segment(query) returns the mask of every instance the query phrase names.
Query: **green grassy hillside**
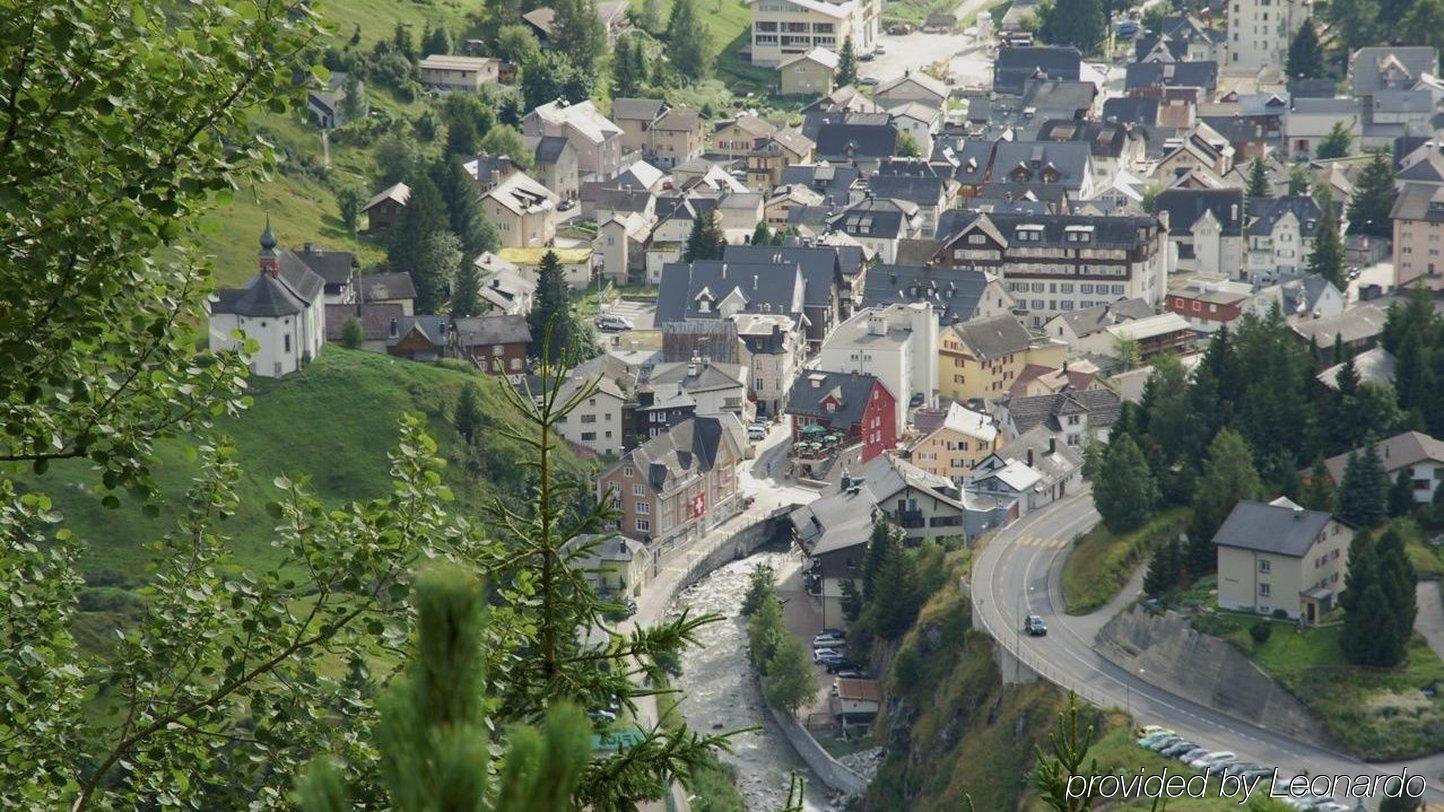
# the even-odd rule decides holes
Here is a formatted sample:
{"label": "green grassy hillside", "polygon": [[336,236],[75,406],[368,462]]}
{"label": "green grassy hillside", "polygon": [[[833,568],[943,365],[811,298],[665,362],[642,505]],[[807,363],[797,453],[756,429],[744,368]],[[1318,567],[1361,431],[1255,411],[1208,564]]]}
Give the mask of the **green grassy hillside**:
{"label": "green grassy hillside", "polygon": [[[264,506],[277,495],[272,482],[280,474],[305,477],[323,501],[333,504],[385,495],[389,487],[387,454],[397,445],[401,415],[408,412],[424,415],[442,457],[448,460],[446,479],[456,495],[455,510],[474,513],[490,495],[521,493],[524,471],[518,463],[526,454],[518,442],[501,436],[501,428],[521,428],[522,418],[502,398],[497,381],[463,370],[409,362],[380,354],[347,350],[331,345],[307,370],[280,380],[253,379],[254,406],[237,418],[218,427],[235,440],[243,478],[238,484],[241,506],[224,531],[233,538],[239,562],[262,565],[274,556],[268,538],[273,523]],[[85,540],[89,550],[82,567],[91,577],[110,572],[127,582],[144,574],[147,555],[143,545],[173,528],[176,503],[198,471],[192,442],[177,439],[160,445],[155,472],[168,503],[158,518],[148,518],[132,500],[123,500],[119,510],[101,508],[98,478],[82,464],[56,465],[43,477],[29,479],[29,484],[51,493],[68,526]],[[450,422],[462,384],[480,383],[483,412],[488,422],[477,453],[469,453]],[[579,471],[583,463],[567,450],[562,452],[563,467]]]}

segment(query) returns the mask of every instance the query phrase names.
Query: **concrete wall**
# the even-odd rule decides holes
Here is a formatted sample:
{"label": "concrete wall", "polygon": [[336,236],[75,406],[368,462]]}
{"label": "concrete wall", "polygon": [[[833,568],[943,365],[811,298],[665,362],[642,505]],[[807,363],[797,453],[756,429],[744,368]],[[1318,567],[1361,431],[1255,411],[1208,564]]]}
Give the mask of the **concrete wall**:
{"label": "concrete wall", "polygon": [[[1139,609],[1118,615],[1099,631],[1094,648],[1113,663],[1145,678],[1149,683],[1246,722],[1256,724],[1328,748],[1333,746],[1329,735],[1305,707],[1232,646],[1223,640],[1195,631],[1182,616],[1169,612],[1157,617]],[[1285,628],[1275,633],[1288,633]]]}
{"label": "concrete wall", "polygon": [[797,753],[822,782],[831,789],[849,795],[859,796],[864,793],[869,783],[867,779],[838,762],[816,741],[796,719],[789,714],[767,705],[767,710],[783,734]]}

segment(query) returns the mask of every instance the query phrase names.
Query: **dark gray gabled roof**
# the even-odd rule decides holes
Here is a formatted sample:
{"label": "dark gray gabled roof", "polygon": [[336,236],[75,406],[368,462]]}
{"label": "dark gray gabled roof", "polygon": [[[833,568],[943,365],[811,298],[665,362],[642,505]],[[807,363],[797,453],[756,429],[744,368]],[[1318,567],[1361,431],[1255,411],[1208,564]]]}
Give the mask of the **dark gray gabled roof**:
{"label": "dark gray gabled roof", "polygon": [[992,361],[1007,355],[1026,351],[1034,338],[1027,328],[1015,317],[1010,314],[1003,314],[995,317],[970,321],[954,326],[962,344],[971,351],[974,357],[984,361]]}
{"label": "dark gray gabled roof", "polygon": [[290,252],[308,268],[321,276],[327,286],[336,286],[345,285],[360,266],[354,253],[346,251],[329,251],[312,244],[306,244],[299,250]]}
{"label": "dark gray gabled roof", "polygon": [[1156,126],[1159,103],[1159,99],[1138,97],[1118,97],[1104,100],[1102,111],[1102,120],[1111,122],[1140,124],[1149,127]]}
{"label": "dark gray gabled roof", "polygon": [[993,87],[995,92],[1016,95],[1022,95],[1027,79],[1043,76],[1049,78],[1076,81],[1080,78],[1081,56],[1077,48],[1052,46],[1006,47],[999,51],[995,62]]}
{"label": "dark gray gabled roof", "polygon": [[[711,470],[717,463],[723,444],[731,442],[731,436],[720,420],[732,418],[691,417],[673,426],[663,433],[632,450],[626,459],[646,473],[648,485],[654,490],[663,490],[670,479],[681,478],[693,471],[704,473]],[[734,456],[741,450],[733,448]]]}
{"label": "dark gray gabled roof", "polygon": [[958,163],[953,172],[953,176],[959,183],[970,186],[981,186],[985,181],[986,176],[992,164],[994,151],[998,143],[990,140],[970,140],[963,143],[960,149],[955,150],[954,155]]}
{"label": "dark gray gabled roof", "polygon": [[819,158],[831,160],[848,160],[856,158],[881,158],[891,156],[895,153],[898,137],[898,129],[890,123],[826,123],[819,128],[816,137],[816,153]]}
{"label": "dark gray gabled roof", "polygon": [[1054,317],[1066,323],[1077,337],[1082,338],[1096,333],[1110,326],[1155,315],[1154,307],[1142,298],[1131,298],[1062,313]]}
{"label": "dark gray gabled roof", "polygon": [[1074,142],[1002,142],[997,145],[990,182],[1038,185],[1055,185],[1070,189],[1080,189],[1090,158],[1089,144]]}
{"label": "dark gray gabled roof", "polygon": [[1062,417],[1072,414],[1087,414],[1090,432],[1111,426],[1117,419],[1121,410],[1121,401],[1116,393],[1108,389],[1090,390],[1068,390],[1046,395],[1012,398],[1006,401],[1006,408],[1018,433],[1021,434],[1039,425],[1044,425],[1053,431],[1060,431],[1063,427]]}
{"label": "dark gray gabled roof", "polygon": [[[877,379],[869,374],[853,372],[837,372],[803,369],[793,384],[785,411],[790,414],[826,419],[833,428],[845,428],[858,424],[862,419]],[[828,411],[825,404],[830,398],[837,402],[836,411]]]}
{"label": "dark gray gabled roof", "polygon": [[[806,284],[800,268],[796,263],[782,264],[703,260],[691,263],[668,263],[663,268],[658,294],[655,320],[658,325],[695,318],[719,318],[718,305],[736,291],[743,301],[742,312],[767,312],[800,315],[805,305]],[[701,309],[700,302],[704,299],[710,303],[706,311]]]}
{"label": "dark gray gabled roof", "polygon": [[373,303],[371,304],[337,305],[328,305],[324,311],[325,319],[326,337],[328,341],[339,341],[343,338],[345,324],[352,318],[357,319],[361,326],[364,340],[371,341],[385,340],[389,335],[390,325],[404,316],[402,305],[398,303]]}
{"label": "dark gray gabled roof", "polygon": [[1025,108],[1035,108],[1042,115],[1065,113],[1071,115],[1078,115],[1090,109],[1098,93],[1097,87],[1091,82],[1046,78],[1048,79],[1029,79],[1025,83],[1021,106]]}
{"label": "dark gray gabled roof", "polygon": [[868,178],[868,188],[876,198],[886,198],[904,200],[923,206],[937,207],[946,187],[946,179],[940,175],[926,176],[875,173]]}
{"label": "dark gray gabled roof", "polygon": [[1213,543],[1218,546],[1232,547],[1299,558],[1304,557],[1330,521],[1330,513],[1273,505],[1253,501],[1239,501],[1213,537]]}
{"label": "dark gray gabled roof", "polygon": [[1039,228],[1038,239],[1028,244],[1040,247],[1076,247],[1077,243],[1070,243],[1067,239],[1069,227],[1092,228],[1090,245],[1134,248],[1155,236],[1158,220],[1150,216],[1116,216],[1041,214],[1031,212],[1005,211],[982,212],[965,210],[950,210],[940,217],[937,232],[944,249],[964,231],[980,218],[987,217],[1005,238],[1012,241],[1020,228]]}
{"label": "dark gray gabled roof", "polygon": [[973,318],[986,291],[988,280],[982,271],[948,268],[881,264],[870,269],[866,275],[863,293],[863,307],[869,308],[898,303],[926,302],[938,308],[940,324],[947,325]]}
{"label": "dark gray gabled roof", "polygon": [[905,221],[902,211],[893,206],[880,205],[875,202],[865,202],[848,209],[829,219],[829,225],[838,230],[851,236],[882,239],[896,239],[902,237],[905,232]]}
{"label": "dark gray gabled roof", "polygon": [[1051,119],[1043,122],[1039,129],[1037,140],[1042,141],[1086,143],[1094,157],[1104,157],[1119,158],[1129,137],[1129,129],[1124,124],[1087,120],[1081,121],[1070,119]]}
{"label": "dark gray gabled roof", "polygon": [[1257,198],[1248,200],[1248,212],[1250,219],[1248,230],[1250,234],[1266,235],[1271,233],[1278,222],[1285,214],[1292,213],[1299,222],[1301,233],[1304,237],[1312,237],[1321,223],[1323,214],[1316,201],[1309,194],[1276,198]]}
{"label": "dark gray gabled roof", "polygon": [[464,347],[504,344],[529,344],[532,339],[526,317],[522,315],[493,315],[454,318],[452,322],[459,344]]}
{"label": "dark gray gabled roof", "polygon": [[664,101],[660,99],[619,97],[612,100],[609,117],[614,120],[621,119],[651,122],[656,120],[662,113],[666,106]]}
{"label": "dark gray gabled roof", "polygon": [[1220,225],[1225,236],[1238,236],[1242,233],[1246,211],[1244,190],[1239,188],[1204,189],[1172,188],[1158,193],[1155,197],[1156,210],[1160,212],[1166,211],[1169,215],[1170,234],[1177,236],[1190,234],[1194,223],[1207,212],[1211,212]]}
{"label": "dark gray gabled roof", "polygon": [[793,184],[800,184],[812,189],[836,204],[845,204],[848,200],[850,188],[861,176],[860,170],[854,166],[842,164],[813,164],[809,165],[791,165],[784,167],[780,180],[782,185]]}
{"label": "dark gray gabled roof", "polygon": [[1198,62],[1152,62],[1132,63],[1126,66],[1125,89],[1129,91],[1151,87],[1196,87],[1210,91],[1217,87],[1219,71],[1218,63],[1213,61],[1200,61]]}
{"label": "dark gray gabled roof", "polygon": [[414,282],[408,272],[400,271],[360,276],[361,300],[367,302],[382,300],[411,299],[417,298]]}
{"label": "dark gray gabled roof", "polygon": [[[807,307],[832,307],[844,277],[842,253],[837,247],[793,245],[783,246],[729,245],[724,249],[723,261],[746,264],[771,264],[777,266],[795,264],[800,267],[806,285],[805,300]],[[854,275],[861,264],[861,249],[852,245],[846,254]]]}
{"label": "dark gray gabled roof", "polygon": [[559,136],[542,136],[537,142],[534,152],[534,161],[538,164],[551,164],[559,160],[569,143],[565,137]]}

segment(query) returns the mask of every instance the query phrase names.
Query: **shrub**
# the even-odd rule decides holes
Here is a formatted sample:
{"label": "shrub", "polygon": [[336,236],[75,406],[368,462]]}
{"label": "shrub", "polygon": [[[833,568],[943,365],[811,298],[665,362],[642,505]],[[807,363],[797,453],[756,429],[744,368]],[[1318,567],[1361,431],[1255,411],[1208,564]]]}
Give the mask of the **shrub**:
{"label": "shrub", "polygon": [[1249,629],[1249,635],[1256,644],[1262,645],[1268,641],[1272,632],[1272,624],[1264,620],[1258,620]]}
{"label": "shrub", "polygon": [[1281,608],[1273,609],[1272,615],[1275,619],[1284,620],[1288,619],[1287,611]]}

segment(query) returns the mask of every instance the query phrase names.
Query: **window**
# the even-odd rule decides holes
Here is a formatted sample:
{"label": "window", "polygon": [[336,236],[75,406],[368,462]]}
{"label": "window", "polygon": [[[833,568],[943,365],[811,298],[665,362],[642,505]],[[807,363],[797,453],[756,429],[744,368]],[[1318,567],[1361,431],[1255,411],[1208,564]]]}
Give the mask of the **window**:
{"label": "window", "polygon": [[638,483],[634,483],[632,487],[632,492],[634,496],[640,496],[644,495],[644,488],[642,484]]}
{"label": "window", "polygon": [[584,414],[580,416],[580,422],[584,424],[591,424],[596,422],[596,414]]}
{"label": "window", "polygon": [[650,515],[650,503],[644,500],[639,500],[634,503],[635,512],[640,515]]}
{"label": "window", "polygon": [[581,435],[582,442],[595,441],[596,437],[595,432],[583,432]]}
{"label": "window", "polygon": [[650,531],[650,521],[647,519],[639,519],[636,520],[635,525],[636,531],[645,533]]}
{"label": "window", "polygon": [[1269,583],[1259,583],[1259,595],[1262,597],[1267,597],[1271,596],[1271,588]]}
{"label": "window", "polygon": [[1271,571],[1271,561],[1267,559],[1260,559],[1258,562],[1259,572],[1266,573]]}
{"label": "window", "polygon": [[504,346],[500,344],[496,344],[492,346],[492,356],[501,356],[504,352]]}
{"label": "window", "polygon": [[623,476],[628,477],[632,477],[635,473],[635,469],[631,465],[623,466]]}

